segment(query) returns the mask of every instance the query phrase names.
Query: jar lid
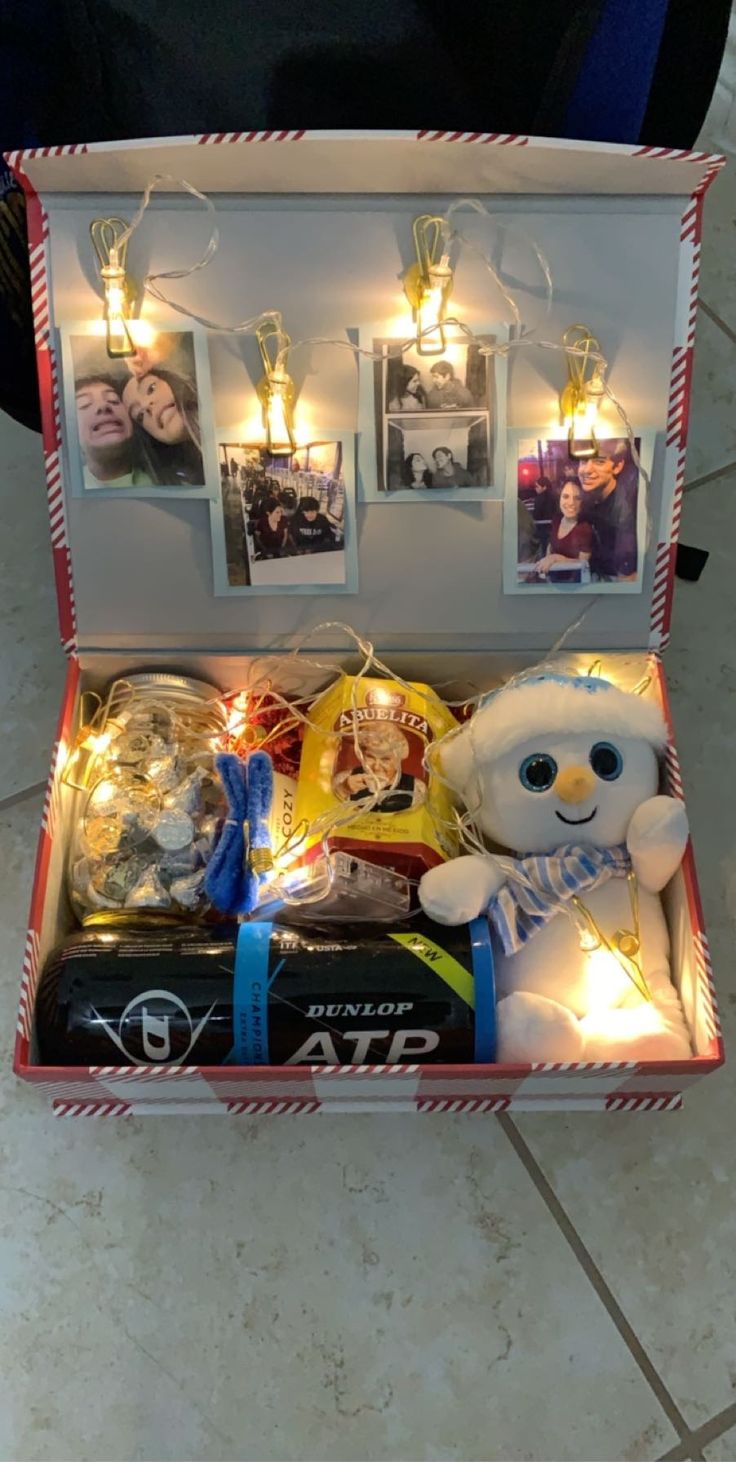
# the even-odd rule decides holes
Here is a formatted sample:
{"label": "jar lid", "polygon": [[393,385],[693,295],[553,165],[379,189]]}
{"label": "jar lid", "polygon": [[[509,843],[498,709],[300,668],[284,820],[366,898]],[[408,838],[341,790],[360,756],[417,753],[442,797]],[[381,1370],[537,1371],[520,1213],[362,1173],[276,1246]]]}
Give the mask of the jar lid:
{"label": "jar lid", "polygon": [[170,927],[177,924],[192,924],[192,913],[175,913],[139,908],[132,910],[121,909],[93,911],[84,915],[81,919],[83,929],[129,929],[133,927],[140,932],[157,927]]}
{"label": "jar lid", "polygon": [[179,693],[189,696],[195,696],[199,699],[210,701],[221,698],[221,693],[217,686],[197,679],[168,672],[139,672],[119,678],[137,689],[163,690],[174,694]]}

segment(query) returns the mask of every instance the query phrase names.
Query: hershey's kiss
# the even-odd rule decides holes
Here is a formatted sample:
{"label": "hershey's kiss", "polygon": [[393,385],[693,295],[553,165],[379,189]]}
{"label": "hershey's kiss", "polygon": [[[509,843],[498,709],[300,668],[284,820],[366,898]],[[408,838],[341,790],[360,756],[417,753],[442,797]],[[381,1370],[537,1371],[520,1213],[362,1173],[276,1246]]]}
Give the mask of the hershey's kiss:
{"label": "hershey's kiss", "polygon": [[184,812],[176,811],[172,809],[165,809],[160,815],[152,829],[152,836],[160,848],[167,852],[176,852],[186,847],[192,842],[194,834],[194,827],[191,817]]}

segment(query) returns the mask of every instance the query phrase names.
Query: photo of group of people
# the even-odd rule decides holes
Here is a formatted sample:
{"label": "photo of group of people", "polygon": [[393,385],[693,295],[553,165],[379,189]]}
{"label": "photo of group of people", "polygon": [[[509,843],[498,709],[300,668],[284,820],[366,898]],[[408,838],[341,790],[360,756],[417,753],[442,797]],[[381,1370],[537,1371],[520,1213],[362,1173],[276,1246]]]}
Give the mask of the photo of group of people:
{"label": "photo of group of people", "polygon": [[108,358],[104,336],[70,332],[64,344],[69,356],[71,387],[67,376],[67,414],[74,479],[72,485],[76,493],[117,493],[146,496],[205,495],[206,472],[202,443],[201,402],[194,337],[191,331],[150,331],[150,343],[138,346],[132,356],[118,359]]}
{"label": "photo of group of people", "polygon": [[494,344],[498,336],[485,331],[472,338],[454,327],[447,329],[444,349],[436,359],[419,355],[414,344],[378,333],[377,327],[365,327],[359,335],[369,343],[370,355],[361,361],[361,391],[367,392],[361,403],[361,488],[365,501],[476,500],[494,492],[494,456],[498,416],[494,360],[483,349]]}
{"label": "photo of group of people", "polygon": [[[640,471],[627,438],[600,439],[593,454],[573,458],[566,440],[520,439],[516,461],[515,512],[512,525],[513,583],[506,586],[516,590],[574,589],[583,586],[595,591],[636,590],[641,586],[643,493],[640,489]],[[643,439],[634,439],[635,456],[640,460]]]}
{"label": "photo of group of people", "polygon": [[270,455],[262,445],[221,441],[219,445],[220,471],[220,518],[224,562],[222,566],[229,593],[277,587],[346,587],[355,567],[354,531],[350,523],[353,498],[351,464],[345,458],[351,447],[343,439],[308,444],[289,455]]}

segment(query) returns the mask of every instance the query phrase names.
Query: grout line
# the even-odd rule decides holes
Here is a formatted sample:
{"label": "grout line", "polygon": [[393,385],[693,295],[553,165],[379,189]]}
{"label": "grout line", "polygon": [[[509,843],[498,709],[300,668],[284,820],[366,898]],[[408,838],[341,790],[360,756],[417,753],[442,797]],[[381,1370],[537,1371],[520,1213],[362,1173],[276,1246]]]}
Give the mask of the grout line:
{"label": "grout line", "polygon": [[702,1453],[695,1447],[693,1441],[686,1438],[656,1460],[659,1462],[707,1462]]}
{"label": "grout line", "polygon": [[718,478],[730,475],[736,472],[736,463],[731,463],[724,466],[717,468],[690,481],[684,485],[683,492],[688,493]]}
{"label": "grout line", "polygon": [[611,1290],[541,1168],[512,1119],[507,1114],[499,1114],[497,1120],[539,1192],[549,1211],[578,1261],[659,1403],[682,1441],[691,1443],[690,1432],[685,1419],[651,1361]]}
{"label": "grout line", "polygon": [[9,795],[0,799],[0,812],[20,803],[46,790],[47,779],[44,780]]}
{"label": "grout line", "polygon": [[698,1448],[703,1448],[724,1434],[728,1430],[736,1425],[736,1403],[731,1403],[726,1407],[701,1425],[693,1429],[690,1435],[690,1445],[697,1450],[688,1455],[695,1457]]}
{"label": "grout line", "polygon": [[711,321],[729,338],[732,343],[736,344],[736,331],[729,325],[700,297],[698,301],[698,306]]}

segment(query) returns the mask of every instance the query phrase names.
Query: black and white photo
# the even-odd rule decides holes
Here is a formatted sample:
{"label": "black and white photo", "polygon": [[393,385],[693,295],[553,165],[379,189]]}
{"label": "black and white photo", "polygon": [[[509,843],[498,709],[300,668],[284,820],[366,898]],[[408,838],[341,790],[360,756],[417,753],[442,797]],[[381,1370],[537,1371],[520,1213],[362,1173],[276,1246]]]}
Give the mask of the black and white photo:
{"label": "black and white photo", "polygon": [[356,569],[352,456],[353,438],[310,443],[296,449],[291,455],[272,455],[260,444],[221,440],[218,446],[220,473],[220,505],[212,508],[215,577],[220,593],[289,590],[307,593],[330,586],[343,591],[352,591]]}
{"label": "black and white photo", "polygon": [[386,415],[433,411],[455,411],[473,408],[492,410],[492,399],[489,389],[491,374],[488,357],[482,354],[481,342],[458,341],[447,345],[446,350],[435,359],[419,356],[415,347],[401,353],[401,343],[378,341],[373,348],[382,348],[382,357],[374,363],[377,386],[380,379],[383,390]]}
{"label": "black and white photo", "polygon": [[488,482],[489,470],[488,420],[486,413],[456,413],[450,418],[437,419],[434,414],[421,418],[389,418],[387,424],[385,474],[388,490],[443,491],[480,486]]}
{"label": "black and white photo", "polygon": [[446,329],[444,350],[435,357],[419,355],[415,342],[381,333],[378,327],[363,327],[359,338],[369,346],[370,356],[361,360],[360,451],[362,497],[367,501],[476,500],[501,493],[501,474],[496,471],[499,425],[504,411],[499,406],[499,359],[489,351],[500,339],[496,327],[471,335],[455,327]]}

